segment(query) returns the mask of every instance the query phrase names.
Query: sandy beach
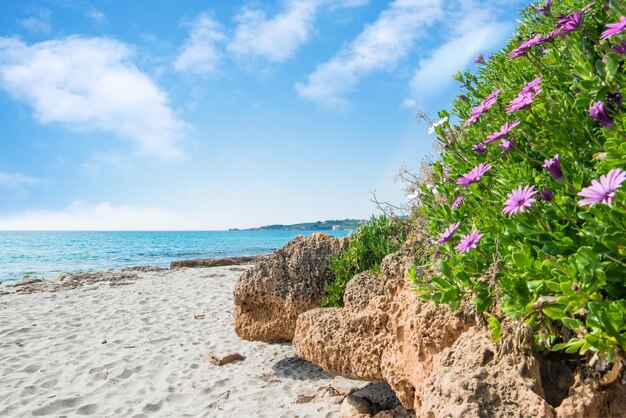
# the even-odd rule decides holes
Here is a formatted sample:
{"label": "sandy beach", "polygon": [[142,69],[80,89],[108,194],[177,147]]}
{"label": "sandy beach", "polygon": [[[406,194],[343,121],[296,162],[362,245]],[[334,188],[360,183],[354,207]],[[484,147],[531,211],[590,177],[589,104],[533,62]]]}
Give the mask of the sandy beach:
{"label": "sandy beach", "polygon": [[[323,402],[295,404],[299,392],[328,385],[334,376],[296,357],[291,344],[267,344],[244,341],[234,333],[232,293],[237,279],[247,266],[222,267],[138,272],[139,279],[115,284],[101,282],[63,291],[26,294],[7,294],[0,297],[0,416],[76,416],[80,415],[134,417],[153,416],[258,417],[338,417],[339,405]],[[244,356],[245,360],[221,366],[206,361],[207,356],[221,356],[234,351]]]}

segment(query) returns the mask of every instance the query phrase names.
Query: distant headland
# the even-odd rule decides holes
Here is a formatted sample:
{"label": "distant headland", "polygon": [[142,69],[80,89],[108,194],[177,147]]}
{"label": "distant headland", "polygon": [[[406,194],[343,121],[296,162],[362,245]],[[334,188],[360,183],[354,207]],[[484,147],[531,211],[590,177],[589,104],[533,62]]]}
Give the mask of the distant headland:
{"label": "distant headland", "polygon": [[230,231],[237,231],[242,230],[246,231],[263,230],[283,230],[314,231],[337,230],[355,230],[368,221],[366,220],[350,219],[345,219],[341,220],[329,220],[313,222],[293,224],[289,225],[277,224],[245,229],[231,228]]}

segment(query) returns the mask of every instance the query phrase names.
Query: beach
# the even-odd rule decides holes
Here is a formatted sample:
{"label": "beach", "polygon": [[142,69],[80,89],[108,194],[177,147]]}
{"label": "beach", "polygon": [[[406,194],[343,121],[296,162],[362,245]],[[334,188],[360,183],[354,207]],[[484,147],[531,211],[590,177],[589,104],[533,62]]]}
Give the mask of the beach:
{"label": "beach", "polygon": [[[339,405],[326,402],[296,403],[299,393],[329,385],[334,375],[296,357],[291,344],[267,344],[242,340],[235,334],[233,326],[233,289],[242,272],[251,266],[242,266],[144,271],[136,271],[137,279],[93,282],[69,290],[0,295],[0,416],[77,416],[81,415],[139,417],[146,416],[265,417],[330,417],[339,415]],[[221,366],[211,363],[211,356],[219,357],[235,352],[246,359]]]}

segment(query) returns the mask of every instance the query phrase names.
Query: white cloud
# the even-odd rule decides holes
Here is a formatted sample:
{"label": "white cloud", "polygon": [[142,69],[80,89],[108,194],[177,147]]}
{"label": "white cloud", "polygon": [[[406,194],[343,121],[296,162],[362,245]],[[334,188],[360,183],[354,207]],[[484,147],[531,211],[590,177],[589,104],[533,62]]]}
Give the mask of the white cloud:
{"label": "white cloud", "polygon": [[181,51],[174,64],[176,70],[182,72],[189,72],[197,74],[206,74],[211,75],[215,73],[219,64],[223,58],[222,54],[218,47],[220,43],[224,42],[226,38],[219,23],[214,20],[207,13],[202,13],[189,23],[190,29],[190,35],[183,45]]}
{"label": "white cloud", "polygon": [[411,108],[415,107],[417,103],[416,102],[415,100],[407,98],[408,99],[404,99],[403,104],[404,107],[407,108]]}
{"label": "white cloud", "polygon": [[52,12],[48,9],[38,9],[33,11],[32,15],[24,19],[18,20],[19,24],[30,32],[48,34],[51,30],[51,22]]}
{"label": "white cloud", "polygon": [[183,217],[176,212],[158,207],[124,206],[116,206],[106,202],[94,205],[90,205],[78,200],[67,207],[57,211],[41,210],[33,210],[13,215],[0,217],[0,230],[146,230],[185,229]]}
{"label": "white cloud", "polygon": [[232,54],[239,57],[262,58],[272,62],[281,63],[292,57],[300,46],[308,40],[314,28],[314,24],[317,13],[323,2],[319,0],[290,0],[286,2],[285,10],[269,19],[263,11],[246,8],[236,16],[237,25],[235,31],[234,39],[229,43],[227,50]]}
{"label": "white cloud", "polygon": [[15,173],[0,172],[0,187],[9,188],[15,188],[23,186],[28,186],[36,184],[40,182],[40,179],[19,173],[15,172]]}
{"label": "white cloud", "polygon": [[359,80],[370,72],[391,69],[403,58],[408,54],[418,36],[441,15],[441,0],[395,0],[388,8],[380,14],[377,21],[367,26],[352,42],[329,61],[318,66],[314,72],[309,75],[306,83],[297,83],[296,88],[300,96],[305,99],[332,106],[345,104],[342,94],[352,88]]}
{"label": "white cloud", "polygon": [[464,14],[462,19],[452,23],[456,29],[457,36],[435,49],[428,58],[420,60],[411,82],[412,97],[423,104],[437,96],[441,90],[453,83],[452,76],[457,72],[466,68],[475,58],[477,54],[502,45],[506,37],[510,35],[512,29],[509,23],[493,22],[488,14],[483,10],[477,12]]}
{"label": "white cloud", "polygon": [[105,23],[107,22],[107,18],[105,14],[101,11],[91,6],[85,11],[85,15],[96,23],[99,24]]}
{"label": "white cloud", "polygon": [[131,61],[132,51],[126,44],[109,38],[87,38],[73,36],[29,45],[16,38],[0,38],[0,86],[14,97],[31,105],[36,119],[42,123],[59,123],[78,131],[111,133],[135,143],[142,153],[165,159],[177,158],[182,154],[178,146],[184,135],[186,125],[171,111],[166,94],[158,88],[150,78],[139,70]]}

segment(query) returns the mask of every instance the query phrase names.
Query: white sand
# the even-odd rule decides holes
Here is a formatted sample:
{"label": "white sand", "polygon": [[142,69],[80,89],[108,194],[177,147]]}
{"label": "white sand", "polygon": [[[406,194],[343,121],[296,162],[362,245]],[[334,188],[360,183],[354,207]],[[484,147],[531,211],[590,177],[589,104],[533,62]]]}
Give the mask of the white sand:
{"label": "white sand", "polygon": [[[0,296],[0,416],[28,416],[39,415],[72,416],[83,415],[133,417],[151,416],[262,417],[321,417],[338,415],[339,406],[326,403],[294,404],[298,393],[302,389],[327,386],[333,376],[297,358],[290,344],[272,345],[243,341],[234,334],[232,292],[242,267],[219,267],[207,269],[188,269],[138,274],[143,278],[127,286],[113,287],[103,283],[62,292]],[[219,367],[200,359],[203,354],[222,355],[232,351],[245,355],[247,360]],[[194,319],[195,314],[205,314],[204,319]]]}

